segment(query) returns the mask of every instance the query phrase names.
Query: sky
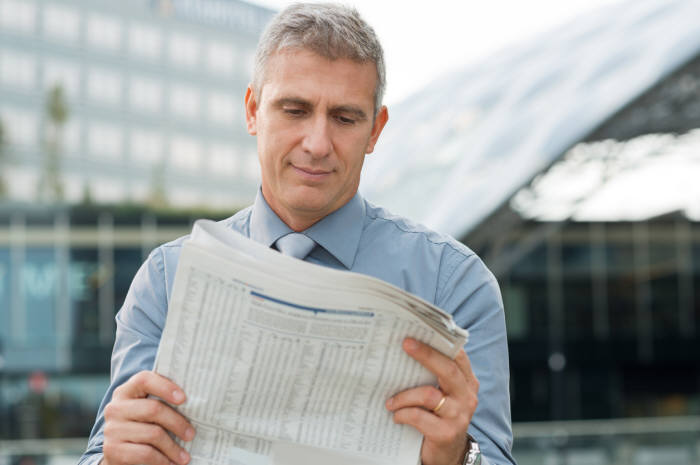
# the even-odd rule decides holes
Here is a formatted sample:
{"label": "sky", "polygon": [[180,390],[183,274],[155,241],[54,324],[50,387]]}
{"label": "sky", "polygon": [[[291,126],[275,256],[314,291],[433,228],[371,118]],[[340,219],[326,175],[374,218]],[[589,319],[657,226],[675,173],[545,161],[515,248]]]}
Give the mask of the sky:
{"label": "sky", "polygon": [[[540,34],[574,19],[580,15],[620,1],[616,0],[487,0],[483,1],[463,0],[407,0],[403,1],[387,0],[347,0],[342,3],[354,6],[375,30],[384,48],[387,67],[387,88],[385,103],[390,104],[400,101],[429,84],[432,80],[450,70],[477,63],[507,46]],[[248,0],[276,10],[295,2],[288,0]]]}

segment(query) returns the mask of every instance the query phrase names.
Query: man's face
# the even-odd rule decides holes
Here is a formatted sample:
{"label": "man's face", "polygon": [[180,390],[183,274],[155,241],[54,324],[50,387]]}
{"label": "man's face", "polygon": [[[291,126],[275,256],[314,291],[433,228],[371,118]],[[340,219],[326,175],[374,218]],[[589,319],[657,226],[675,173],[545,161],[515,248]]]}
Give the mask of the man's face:
{"label": "man's face", "polygon": [[341,207],[353,197],[358,188],[365,154],[372,152],[380,133],[388,118],[386,107],[382,107],[374,119],[374,97],[377,75],[374,63],[359,63],[346,59],[329,60],[308,50],[282,50],[269,58],[260,97],[249,87],[246,96],[246,114],[248,133],[257,136],[258,154],[261,167],[263,195],[270,206],[292,229],[302,230]]}

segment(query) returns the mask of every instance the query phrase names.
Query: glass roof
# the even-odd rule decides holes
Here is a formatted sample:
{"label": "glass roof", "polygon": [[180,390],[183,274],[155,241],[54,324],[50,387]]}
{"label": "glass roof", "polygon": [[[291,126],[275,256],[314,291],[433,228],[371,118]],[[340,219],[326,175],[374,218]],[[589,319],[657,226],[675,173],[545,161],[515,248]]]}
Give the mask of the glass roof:
{"label": "glass roof", "polygon": [[700,174],[700,129],[679,136],[672,134],[648,134],[625,141],[605,140],[578,144],[544,173],[536,177],[529,186],[520,190],[511,200],[512,208],[526,218],[552,221],[559,220],[598,221],[635,221],[644,220],[671,212],[679,212],[696,221],[700,220],[700,185],[697,181]]}
{"label": "glass roof", "polygon": [[[374,153],[367,157],[361,187],[366,198],[395,212],[460,238],[537,175],[625,105],[700,52],[700,28],[696,25],[700,14],[700,2],[696,0],[633,0],[599,10],[532,40],[510,48],[482,63],[444,76],[401,103],[390,108],[390,119]],[[543,216],[533,209],[533,217]]]}

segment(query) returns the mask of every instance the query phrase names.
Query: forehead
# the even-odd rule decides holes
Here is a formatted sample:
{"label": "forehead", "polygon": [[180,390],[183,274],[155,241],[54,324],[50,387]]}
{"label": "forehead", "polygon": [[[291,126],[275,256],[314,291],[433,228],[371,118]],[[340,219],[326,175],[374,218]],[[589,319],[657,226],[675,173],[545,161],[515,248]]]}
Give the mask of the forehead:
{"label": "forehead", "polygon": [[378,78],[375,65],[371,62],[358,62],[343,58],[331,60],[306,49],[284,49],[270,56],[266,65],[265,79],[262,85],[262,99],[269,99],[292,96],[314,101],[321,99],[331,100],[335,103],[350,103],[374,106],[374,95]]}

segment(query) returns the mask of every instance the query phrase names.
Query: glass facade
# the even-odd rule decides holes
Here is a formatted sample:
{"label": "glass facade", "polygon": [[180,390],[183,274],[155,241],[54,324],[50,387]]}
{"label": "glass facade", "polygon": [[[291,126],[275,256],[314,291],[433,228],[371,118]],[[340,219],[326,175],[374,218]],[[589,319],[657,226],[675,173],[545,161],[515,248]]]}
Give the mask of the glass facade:
{"label": "glass facade", "polygon": [[155,213],[142,208],[78,208],[69,209],[34,208],[30,209],[0,208],[0,353],[0,439],[71,437],[86,437],[94,421],[94,415],[108,383],[109,363],[114,336],[114,315],[123,303],[134,274],[152,248],[189,232],[192,221],[198,217],[223,218],[232,212]]}
{"label": "glass facade", "polygon": [[[56,177],[64,192],[50,200],[80,201],[87,195],[96,202],[150,201],[154,191],[163,191],[165,200],[183,207],[207,205],[229,209],[250,203],[259,180],[257,171],[243,169],[250,159],[256,160],[255,140],[247,134],[243,121],[243,91],[249,82],[256,39],[273,11],[237,0],[222,2],[214,0],[130,0],[117,2],[69,0],[0,0],[0,122],[4,128],[7,154],[0,169],[10,199],[29,202],[37,198],[38,186],[47,175]],[[51,91],[59,86],[67,113],[62,121],[47,113]],[[58,162],[53,173],[45,173],[47,141],[54,139]],[[220,160],[222,152],[231,159]]]}
{"label": "glass facade", "polygon": [[481,255],[499,279],[503,291],[511,351],[513,420],[521,421],[700,415],[700,288],[700,216],[698,212],[700,193],[695,183],[700,170],[700,70],[700,54],[660,81],[574,146],[515,193],[508,201],[462,239]]}
{"label": "glass facade", "polygon": [[[242,93],[249,81],[256,39],[274,12],[239,0],[123,0],[0,0],[0,187],[0,272],[0,439],[87,436],[106,385],[114,333],[114,313],[123,303],[129,284],[145,255],[156,245],[188,232],[191,219],[187,214],[150,213],[135,204],[173,205],[180,209],[197,205],[225,209],[227,215],[253,198],[259,181],[258,171],[247,168],[255,160],[255,140],[244,131]],[[38,199],[44,206],[31,206]]]}
{"label": "glass facade", "polygon": [[[391,108],[391,121],[384,130],[373,155],[366,160],[360,189],[366,198],[394,212],[456,237],[464,237],[504,203],[521,187],[582,140],[668,75],[693,59],[700,50],[700,31],[694,18],[700,17],[700,3],[690,0],[642,0],[615,3],[577,18],[571,22],[537,37],[517,43],[479,63],[445,74],[414,95]],[[670,90],[666,105],[640,108],[629,118],[629,122],[652,118],[666,123],[650,133],[667,133],[665,128],[700,127],[692,124],[698,111],[696,100],[681,97],[698,91],[691,79]],[[612,138],[623,141],[631,138],[617,125]]]}

